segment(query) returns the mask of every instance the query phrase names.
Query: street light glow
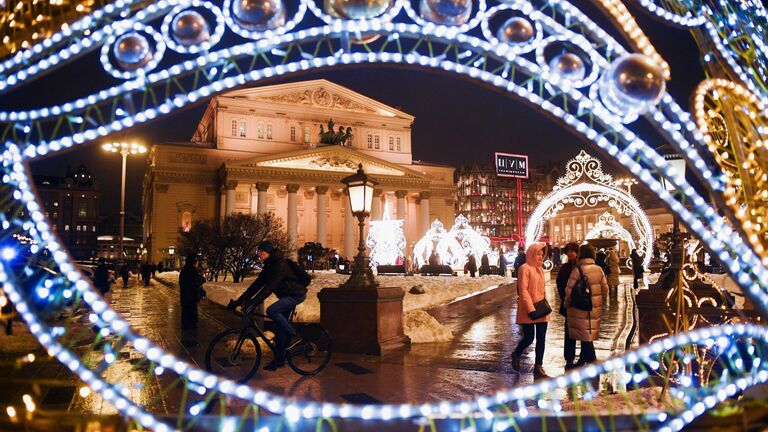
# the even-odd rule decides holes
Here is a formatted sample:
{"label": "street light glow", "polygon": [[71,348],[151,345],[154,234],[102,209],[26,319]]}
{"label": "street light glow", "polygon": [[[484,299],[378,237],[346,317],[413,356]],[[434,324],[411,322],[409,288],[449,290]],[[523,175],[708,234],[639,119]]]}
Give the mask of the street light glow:
{"label": "street light glow", "polygon": [[142,154],[146,152],[147,148],[142,144],[137,143],[115,142],[101,144],[103,149],[108,152],[117,153],[124,153],[128,155]]}

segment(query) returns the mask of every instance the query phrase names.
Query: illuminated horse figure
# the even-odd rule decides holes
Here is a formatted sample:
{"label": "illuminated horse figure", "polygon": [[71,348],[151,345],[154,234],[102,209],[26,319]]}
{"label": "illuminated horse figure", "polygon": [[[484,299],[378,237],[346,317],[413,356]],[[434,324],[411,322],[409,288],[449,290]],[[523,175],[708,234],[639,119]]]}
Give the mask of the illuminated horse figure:
{"label": "illuminated horse figure", "polygon": [[[760,312],[768,313],[768,223],[768,176],[766,172],[766,60],[768,52],[766,12],[758,0],[638,0],[637,6],[672,24],[689,28],[708,41],[705,65],[728,79],[706,80],[697,91],[692,118],[664,89],[671,72],[619,0],[596,0],[610,15],[637,52],[630,52],[569,1],[526,1],[448,0],[351,2],[296,0],[163,0],[152,2],[135,0],[97,1],[83,9],[77,1],[64,4],[61,11],[48,2],[37,2],[17,11],[10,1],[3,11],[25,26],[1,28],[5,60],[0,63],[0,93],[33,86],[37,78],[56,75],[58,68],[78,68],[81,76],[111,78],[105,87],[55,105],[0,111],[3,145],[2,243],[12,244],[14,234],[32,238],[37,244],[3,253],[0,270],[5,293],[45,348],[120,411],[149,429],[168,432],[178,424],[155,416],[116,387],[120,374],[103,374],[89,353],[87,362],[69,344],[72,328],[40,318],[77,300],[92,310],[90,318],[103,331],[118,335],[115,341],[97,346],[100,352],[131,348],[148,360],[135,366],[139,373],[167,373],[162,382],[182,382],[202,399],[186,398],[179,411],[193,416],[201,410],[199,401],[225,396],[285,416],[286,420],[352,418],[362,421],[385,421],[395,418],[443,417],[457,428],[469,423],[477,430],[505,430],[529,414],[527,406],[539,406],[538,415],[558,416],[563,409],[554,389],[571,391],[604,372],[614,372],[629,386],[663,363],[665,352],[689,353],[696,344],[713,345],[728,362],[727,373],[699,388],[688,387],[684,378],[672,392],[685,406],[651,419],[646,415],[635,417],[639,428],[678,430],[725,398],[768,379],[766,356],[767,328],[746,323],[700,329],[652,343],[626,355],[521,389],[504,390],[460,401],[420,404],[345,405],[300,401],[217,378],[166,352],[135,332],[125,319],[115,314],[79,273],[53,234],[34,195],[25,163],[76,145],[81,145],[167,115],[229,89],[257,83],[265,78],[345,64],[394,63],[451,72],[491,86],[538,109],[622,164],[675,212],[706,249],[715,254]],[[696,178],[703,195],[648,143],[667,143],[685,159],[689,175]],[[92,71],[88,53],[99,52],[100,67]],[[586,404],[597,395],[589,386],[580,399]],[[64,276],[52,279],[42,268],[47,266]]]}

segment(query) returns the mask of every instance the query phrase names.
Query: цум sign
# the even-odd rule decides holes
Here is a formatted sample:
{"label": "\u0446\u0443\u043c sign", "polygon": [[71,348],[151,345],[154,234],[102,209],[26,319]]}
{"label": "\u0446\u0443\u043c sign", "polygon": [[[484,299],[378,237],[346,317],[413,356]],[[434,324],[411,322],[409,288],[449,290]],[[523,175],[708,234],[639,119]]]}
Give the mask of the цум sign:
{"label": "\u0446\u0443\u043c sign", "polygon": [[495,164],[497,175],[502,177],[529,178],[528,169],[528,155],[523,155],[495,152]]}

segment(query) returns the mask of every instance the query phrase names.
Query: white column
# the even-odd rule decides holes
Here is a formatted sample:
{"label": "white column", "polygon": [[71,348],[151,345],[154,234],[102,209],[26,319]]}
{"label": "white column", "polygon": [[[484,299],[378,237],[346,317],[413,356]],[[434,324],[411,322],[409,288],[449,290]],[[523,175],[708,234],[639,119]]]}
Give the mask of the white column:
{"label": "white column", "polygon": [[356,225],[354,216],[352,215],[347,191],[345,189],[344,198],[344,204],[345,208],[344,219],[344,250],[345,258],[351,261],[356,254],[355,242],[356,238]]}
{"label": "white column", "polygon": [[225,215],[230,215],[234,212],[235,208],[236,188],[238,184],[237,181],[228,180],[225,185],[226,191],[225,202],[226,200],[225,209]]}
{"label": "white column", "polygon": [[256,184],[256,188],[258,192],[257,207],[257,214],[263,215],[267,213],[268,196],[267,192],[269,187],[269,183],[260,182]]}
{"label": "white column", "polygon": [[255,187],[251,187],[250,190],[250,213],[253,215],[257,214],[258,202],[257,194],[257,190]]}
{"label": "white column", "polygon": [[382,194],[382,189],[374,189],[373,194],[373,198],[371,206],[371,214],[370,221],[377,221],[383,219],[382,212],[381,200]]}
{"label": "white column", "polygon": [[288,207],[287,212],[287,230],[289,239],[296,247],[297,233],[297,224],[298,220],[297,205],[297,192],[300,186],[297,184],[289,184],[285,186],[288,193],[287,204]]}
{"label": "white column", "polygon": [[316,203],[317,207],[317,222],[316,226],[317,236],[317,242],[325,246],[327,243],[327,218],[326,211],[328,186],[317,186],[315,189],[317,195],[317,199]]}
{"label": "white column", "polygon": [[406,220],[406,201],[407,191],[403,190],[399,190],[395,192],[397,200],[397,220],[403,220],[403,228],[405,239],[406,251],[410,251],[410,246],[408,242],[408,220]]}
{"label": "white column", "polygon": [[431,192],[427,191],[420,192],[420,201],[421,223],[421,228],[418,233],[417,238],[424,235],[429,229],[430,225],[430,200]]}

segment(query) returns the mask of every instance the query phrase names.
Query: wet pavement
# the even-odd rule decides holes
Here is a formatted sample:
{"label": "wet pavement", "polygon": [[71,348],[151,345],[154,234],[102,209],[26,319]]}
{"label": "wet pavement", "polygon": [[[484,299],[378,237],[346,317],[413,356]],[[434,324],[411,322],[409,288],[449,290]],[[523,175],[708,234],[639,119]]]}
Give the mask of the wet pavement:
{"label": "wet pavement", "polygon": [[[274,372],[260,371],[248,384],[279,394],[304,400],[356,403],[382,403],[421,402],[464,399],[479,394],[486,394],[532,381],[532,346],[525,355],[522,374],[511,370],[509,356],[521,335],[515,323],[516,299],[502,301],[497,310],[470,323],[457,319],[445,323],[454,333],[454,341],[446,343],[414,345],[408,350],[379,357],[340,354],[335,353],[328,367],[317,376],[301,377],[287,367]],[[127,288],[113,288],[112,301],[114,309],[129,321],[134,329],[164,349],[202,367],[208,342],[220,331],[238,325],[239,319],[220,306],[206,301],[201,304],[199,326],[196,334],[185,334],[180,331],[178,297],[175,287],[167,287],[154,280],[149,288],[133,284]],[[38,350],[34,362],[19,364],[15,361],[28,352],[9,353],[4,349],[0,371],[13,385],[0,387],[0,404],[20,406],[22,394],[31,394],[41,409],[61,410],[98,414],[111,414],[117,411],[94,393],[80,393],[81,383],[65,368]],[[170,375],[149,376],[133,366],[140,361],[140,354],[125,347],[106,372],[124,385],[131,398],[158,414],[172,415],[178,412],[181,390],[174,386]],[[596,344],[598,359],[608,358],[612,352],[622,352],[632,321],[632,285],[624,283],[608,302],[600,340]],[[544,368],[553,376],[563,371],[562,349],[563,319],[555,312],[549,325]],[[88,328],[87,316],[77,316],[77,325]],[[235,414],[243,406],[229,405],[224,410]],[[548,285],[550,301],[555,304],[554,286]],[[272,359],[265,355],[262,366]]]}

